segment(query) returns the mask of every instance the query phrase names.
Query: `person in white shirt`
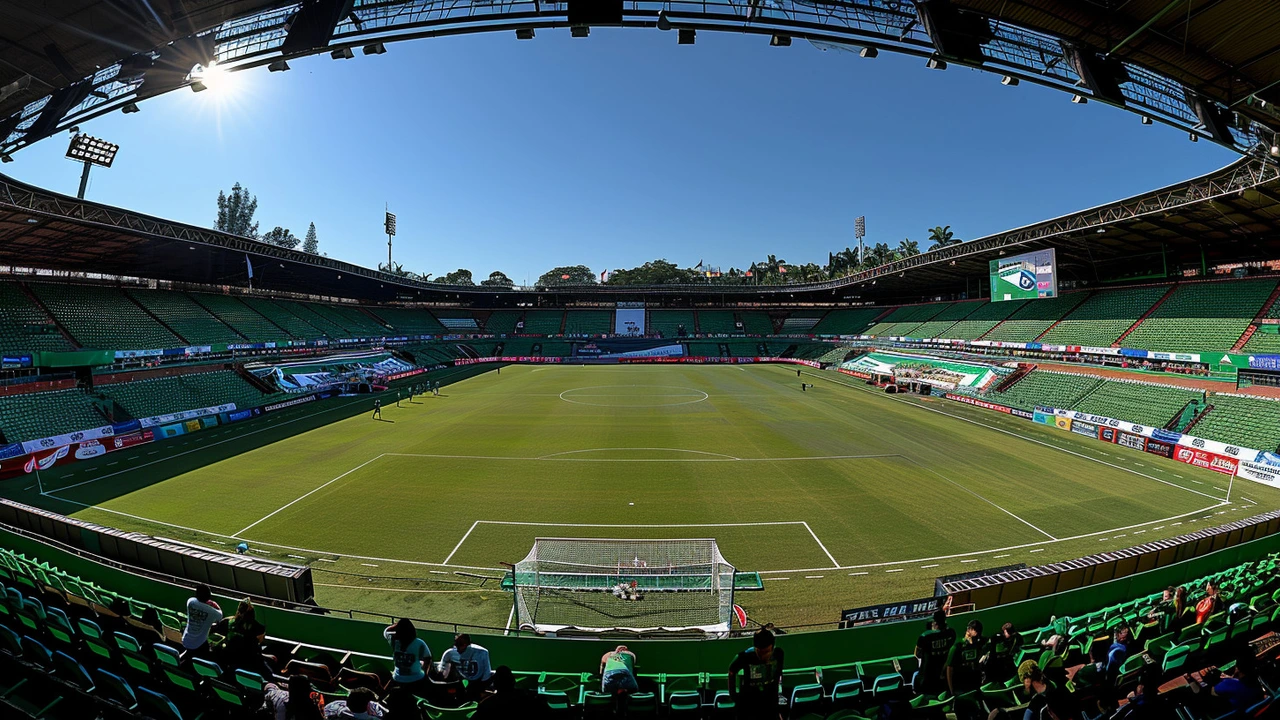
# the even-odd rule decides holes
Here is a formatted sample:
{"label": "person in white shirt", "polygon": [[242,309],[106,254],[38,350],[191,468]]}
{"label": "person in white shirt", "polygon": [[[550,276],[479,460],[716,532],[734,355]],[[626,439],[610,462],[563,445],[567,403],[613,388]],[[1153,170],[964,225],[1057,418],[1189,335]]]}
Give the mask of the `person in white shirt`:
{"label": "person in white shirt", "polygon": [[402,617],[398,622],[384,629],[384,636],[390,645],[393,653],[393,682],[415,689],[427,680],[424,668],[430,665],[432,657],[431,652],[425,641],[417,637],[416,629],[411,621]]}
{"label": "person in white shirt", "polygon": [[352,690],[346,699],[332,701],[325,705],[323,712],[325,720],[380,720],[388,715],[388,710],[374,700],[374,693],[366,688],[357,688]]}
{"label": "person in white shirt", "polygon": [[488,649],[473,643],[467,633],[456,635],[454,646],[445,652],[441,660],[441,677],[447,681],[454,673],[467,681],[465,697],[472,700],[479,699],[492,682],[492,673]]}
{"label": "person in white shirt", "polygon": [[189,598],[186,605],[187,613],[187,622],[182,635],[182,645],[187,656],[206,656],[208,652],[208,637],[211,627],[223,619],[223,614],[216,601],[212,600],[210,588],[204,584],[199,584],[195,588],[193,597]]}

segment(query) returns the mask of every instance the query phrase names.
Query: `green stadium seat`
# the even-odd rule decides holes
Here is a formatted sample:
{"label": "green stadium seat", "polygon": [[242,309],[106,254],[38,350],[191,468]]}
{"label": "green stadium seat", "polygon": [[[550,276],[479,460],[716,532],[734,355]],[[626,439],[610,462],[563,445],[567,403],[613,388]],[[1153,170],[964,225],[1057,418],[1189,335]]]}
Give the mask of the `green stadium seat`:
{"label": "green stadium seat", "polygon": [[988,395],[992,401],[1025,410],[1031,410],[1037,405],[1074,410],[1079,402],[1103,384],[1105,380],[1089,376],[1042,370],[1034,370],[1002,392],[993,391]]}
{"label": "green stadium seat", "polygon": [[110,662],[114,660],[114,655],[100,627],[96,622],[83,618],[78,618],[76,626],[82,641],[88,650],[103,660]]}
{"label": "green stadium seat", "polygon": [[204,372],[102,385],[97,388],[103,395],[115,401],[134,418],[145,418],[180,411],[211,407],[232,402],[242,409],[262,405],[272,397],[261,392],[233,370],[218,370],[213,372]]}
{"label": "green stadium seat", "polygon": [[[646,325],[646,334],[652,334],[660,333],[665,338],[690,337],[695,335],[696,329],[694,312],[690,310],[649,310]],[[683,334],[680,333],[683,327]]]}
{"label": "green stadium seat", "polygon": [[885,308],[875,307],[871,308],[857,308],[832,310],[825,315],[810,329],[814,334],[825,335],[858,335],[865,334],[876,318],[884,312]]}
{"label": "green stadium seat", "polygon": [[6,442],[22,442],[105,426],[109,421],[95,406],[92,396],[78,388],[16,395],[0,396],[0,429]]}
{"label": "green stadium seat", "polygon": [[[32,283],[28,286],[55,318],[78,342],[81,347],[106,350],[136,350],[178,348],[188,344],[164,327],[138,305],[119,288],[98,286],[83,286],[67,284]],[[110,317],[112,322],[102,322],[103,317]]]}
{"label": "green stadium seat", "polygon": [[1008,342],[1032,342],[1084,301],[1088,293],[1076,292],[1056,297],[1029,301],[984,335],[981,339]]}
{"label": "green stadium seat", "polygon": [[1197,437],[1268,451],[1275,451],[1280,444],[1280,401],[1260,398],[1220,394],[1209,396],[1208,402],[1212,407],[1194,426],[1190,432]]}
{"label": "green stadium seat", "polygon": [[[168,645],[161,643],[153,643],[152,650],[155,658],[159,666],[163,668],[175,669],[179,668],[181,664],[181,660],[179,651]],[[258,691],[261,691],[261,678],[259,677]]]}
{"label": "green stadium seat", "polygon": [[1184,644],[1171,647],[1162,659],[1161,664],[1162,673],[1166,675],[1179,670],[1185,665],[1192,651],[1192,646]]}
{"label": "green stadium seat", "polygon": [[193,345],[223,343],[238,343],[247,340],[225,323],[184,293],[165,290],[136,290],[127,291],[127,295],[186,342]]}
{"label": "green stadium seat", "polygon": [[863,688],[861,679],[844,679],[835,683],[831,692],[831,701],[834,707],[838,708],[851,707],[860,701]]}
{"label": "green stadium seat", "polygon": [[565,335],[583,335],[592,336],[612,333],[614,329],[613,324],[613,312],[606,310],[568,310],[565,314],[564,331]]}
{"label": "green stadium seat", "polygon": [[109,702],[127,710],[132,710],[138,706],[137,696],[131,685],[123,678],[104,669],[98,668],[93,671],[98,696]]}
{"label": "green stadium seat", "polygon": [[130,635],[118,631],[112,634],[122,660],[127,667],[134,672],[146,676],[151,675],[152,671],[151,663],[147,658],[140,643]]}
{"label": "green stadium seat", "polygon": [[496,310],[491,312],[484,322],[484,332],[491,334],[509,334],[514,332],[516,324],[523,315],[523,311],[517,310]]}
{"label": "green stadium seat", "polygon": [[372,311],[377,317],[400,333],[408,336],[447,334],[447,330],[431,313],[424,309],[392,308],[377,308]]}
{"label": "green stadium seat", "polygon": [[701,694],[696,691],[688,690],[682,690],[669,693],[667,701],[667,710],[669,715],[673,717],[700,717],[702,710]]}
{"label": "green stadium seat", "polygon": [[1015,301],[983,302],[962,320],[958,321],[947,330],[948,339],[975,340],[983,336],[1030,301],[1016,300]]}
{"label": "green stadium seat", "polygon": [[789,703],[791,714],[794,715],[805,712],[816,711],[825,699],[824,690],[822,684],[802,684],[792,688]]}
{"label": "green stadium seat", "polygon": [[1046,344],[1075,345],[1094,347],[1109,347],[1168,291],[1168,285],[1101,290],[1094,293],[1042,336],[1039,341]]}
{"label": "green stadium seat", "polygon": [[729,310],[697,310],[697,332],[706,335],[741,335],[745,331],[738,329],[734,312]]}
{"label": "green stadium seat", "polygon": [[517,330],[518,333],[533,335],[556,335],[560,333],[565,319],[565,312],[560,310],[530,310],[525,313],[524,320],[524,326],[522,330]]}
{"label": "green stadium seat", "polygon": [[744,311],[738,313],[739,320],[743,325],[745,333],[751,335],[774,335],[774,324],[768,313],[761,311]]}
{"label": "green stadium seat", "polygon": [[190,298],[249,342],[277,342],[295,339],[289,332],[277,325],[245,302],[236,297],[206,293],[189,293]]}
{"label": "green stadium seat", "polygon": [[1188,403],[1197,402],[1202,398],[1202,392],[1158,384],[1108,380],[1100,384],[1093,390],[1079,400],[1069,409],[1156,427],[1164,427],[1172,420],[1177,419],[1182,410]]}
{"label": "green stadium seat", "polygon": [[1214,351],[1228,352],[1245,331],[1276,287],[1275,279],[1260,280],[1205,282],[1187,283],[1180,286],[1120,343],[1124,347],[1141,349],[1192,352]]}
{"label": "green stadium seat", "polygon": [[74,350],[73,346],[61,333],[52,319],[28,298],[17,283],[4,282],[0,284],[0,349],[6,352],[17,351],[45,351],[58,352]]}

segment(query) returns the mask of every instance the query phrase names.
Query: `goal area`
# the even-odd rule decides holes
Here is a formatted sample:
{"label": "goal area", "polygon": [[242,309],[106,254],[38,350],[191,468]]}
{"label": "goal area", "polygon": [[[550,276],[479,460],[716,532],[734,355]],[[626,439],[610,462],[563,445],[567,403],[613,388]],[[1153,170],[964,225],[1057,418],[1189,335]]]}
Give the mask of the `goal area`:
{"label": "goal area", "polygon": [[728,632],[732,615],[735,568],[724,559],[714,539],[647,539],[537,538],[527,556],[513,567],[512,578],[519,628],[552,633],[568,629],[587,632],[632,631],[701,631],[709,633]]}

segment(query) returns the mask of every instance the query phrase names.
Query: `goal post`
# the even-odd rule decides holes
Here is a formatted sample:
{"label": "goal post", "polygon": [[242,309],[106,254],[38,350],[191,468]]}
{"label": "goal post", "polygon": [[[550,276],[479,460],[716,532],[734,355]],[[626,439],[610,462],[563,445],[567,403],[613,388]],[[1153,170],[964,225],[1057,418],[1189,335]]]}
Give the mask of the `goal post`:
{"label": "goal post", "polygon": [[732,615],[735,568],[724,559],[714,539],[650,539],[536,538],[529,554],[512,568],[512,580],[519,627],[548,633],[569,629],[588,632],[629,631],[703,631],[709,633],[728,632]]}

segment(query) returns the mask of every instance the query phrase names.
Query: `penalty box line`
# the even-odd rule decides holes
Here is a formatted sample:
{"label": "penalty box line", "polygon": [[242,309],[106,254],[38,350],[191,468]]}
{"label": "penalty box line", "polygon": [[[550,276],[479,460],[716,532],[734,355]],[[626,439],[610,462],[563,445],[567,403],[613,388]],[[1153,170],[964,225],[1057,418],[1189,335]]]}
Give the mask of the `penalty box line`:
{"label": "penalty box line", "polygon": [[476,520],[470,527],[441,564],[447,565],[476,528],[480,525],[544,527],[593,528],[638,528],[642,529],[665,528],[705,528],[780,526],[795,525],[803,527],[832,563],[832,569],[840,568],[840,564],[832,555],[806,521],[782,521],[722,523],[662,524],[614,524],[566,523]]}

